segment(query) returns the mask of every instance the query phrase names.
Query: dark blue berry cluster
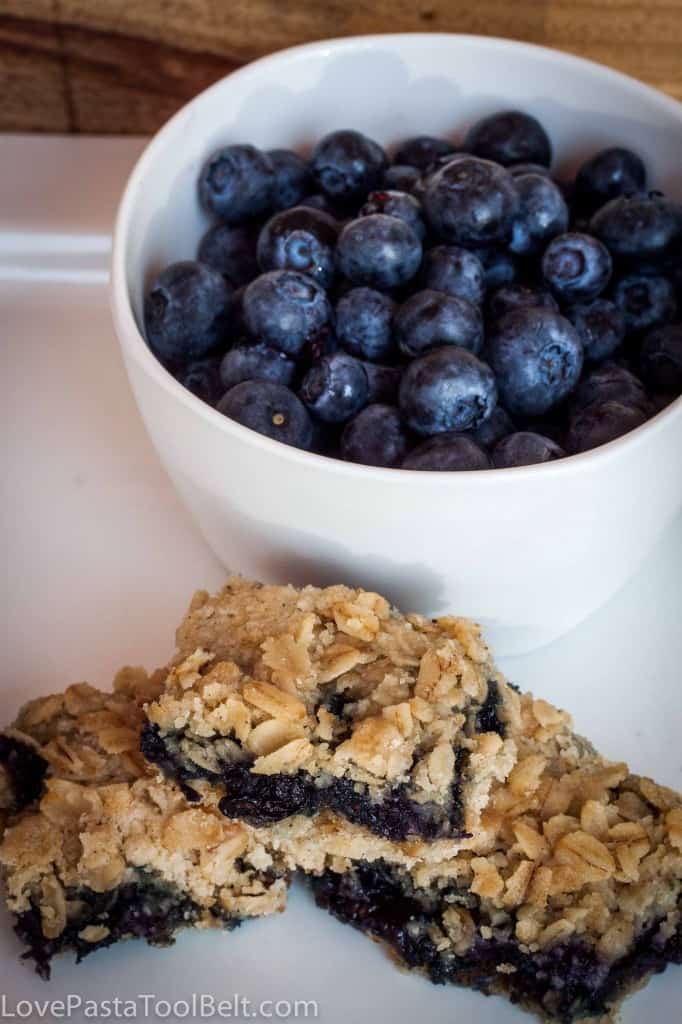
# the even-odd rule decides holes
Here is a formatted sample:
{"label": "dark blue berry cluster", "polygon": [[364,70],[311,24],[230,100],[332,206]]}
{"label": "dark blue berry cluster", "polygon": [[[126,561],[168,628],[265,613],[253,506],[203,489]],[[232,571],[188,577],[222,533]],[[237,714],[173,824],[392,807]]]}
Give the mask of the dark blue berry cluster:
{"label": "dark blue berry cluster", "polygon": [[248,144],[227,145],[208,158],[198,179],[199,200],[214,222],[199,244],[197,260],[173,264],[162,272],[145,298],[145,327],[151,350],[187,389],[242,425],[294,446],[369,466],[430,470],[478,470],[544,463],[597,447],[635,428],[682,393],[682,206],[649,188],[643,158],[627,148],[606,148],[583,163],[572,182],[556,180],[551,174],[552,144],[542,125],[527,113],[504,110],[473,125],[461,142],[421,135],[401,142],[391,160],[380,144],[353,130],[336,131],[319,140],[308,160],[288,150],[263,151]]}

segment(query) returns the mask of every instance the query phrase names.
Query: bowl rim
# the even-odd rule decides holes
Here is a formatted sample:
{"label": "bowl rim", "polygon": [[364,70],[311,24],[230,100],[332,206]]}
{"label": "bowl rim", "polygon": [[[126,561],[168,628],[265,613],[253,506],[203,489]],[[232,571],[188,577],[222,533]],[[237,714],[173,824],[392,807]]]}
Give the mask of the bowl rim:
{"label": "bowl rim", "polygon": [[250,62],[218,80],[186,103],[153,135],[136,161],[127,179],[117,210],[113,233],[109,292],[112,314],[120,346],[160,388],[210,425],[240,443],[287,460],[291,463],[365,481],[372,479],[382,483],[420,481],[443,487],[451,486],[455,480],[475,486],[491,486],[491,480],[521,480],[543,473],[545,479],[558,474],[569,480],[569,475],[582,469],[597,470],[609,459],[623,455],[676,418],[682,422],[682,395],[634,430],[594,449],[542,464],[479,471],[463,470],[439,471],[367,466],[296,448],[265,436],[230,419],[200,399],[179,383],[154,355],[137,324],[127,283],[126,262],[133,203],[158,149],[188,112],[202,104],[208,96],[225,88],[227,82],[254,76],[266,65],[286,62],[313,54],[328,56],[348,50],[369,49],[379,46],[434,43],[532,53],[547,60],[574,67],[593,76],[605,78],[630,91],[642,95],[679,120],[682,130],[682,103],[622,72],[588,59],[537,44],[491,36],[468,34],[415,32],[360,35],[325,39],[281,49]]}

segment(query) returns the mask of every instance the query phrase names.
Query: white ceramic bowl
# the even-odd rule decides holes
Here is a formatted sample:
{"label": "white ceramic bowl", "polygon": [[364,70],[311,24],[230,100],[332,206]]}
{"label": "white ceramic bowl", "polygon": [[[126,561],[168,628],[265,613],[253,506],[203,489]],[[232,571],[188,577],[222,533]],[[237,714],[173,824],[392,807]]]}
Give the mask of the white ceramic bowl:
{"label": "white ceramic bowl", "polygon": [[265,438],[227,419],[187,392],[163,369],[146,346],[141,328],[143,296],[151,278],[168,263],[193,256],[207,222],[196,200],[196,179],[202,163],[219,144],[247,140],[265,148],[306,146],[330,130],[353,126],[388,144],[414,133],[453,134],[480,116],[502,108],[520,107],[538,116],[553,138],[556,168],[568,172],[587,155],[609,144],[630,144],[646,156],[654,184],[681,199],[682,105],[637,82],[600,66],[547,49],[498,39],[436,34],[408,34],[342,39],[294,48],[257,61],[214,85],[186,106],[154,137],[132,172],[121,203],[115,231],[112,282],[113,313],[130,379],[145,423],[165,467],[215,553],[226,567],[265,580],[326,583],[340,580],[381,590],[403,607],[435,614],[451,611],[479,618],[500,650],[510,653],[541,645],[571,628],[606,600],[626,581],[682,506],[682,399],[631,434],[595,451],[548,465],[478,473],[434,473],[367,468],[301,452]]}

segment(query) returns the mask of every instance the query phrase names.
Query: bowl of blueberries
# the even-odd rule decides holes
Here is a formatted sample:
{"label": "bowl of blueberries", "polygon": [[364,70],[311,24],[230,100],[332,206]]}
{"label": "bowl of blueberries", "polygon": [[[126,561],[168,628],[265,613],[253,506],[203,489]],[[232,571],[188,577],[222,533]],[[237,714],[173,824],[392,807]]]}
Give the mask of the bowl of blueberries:
{"label": "bowl of blueberries", "polygon": [[165,467],[213,550],[227,568],[264,579],[365,584],[434,614],[453,607],[479,619],[502,652],[526,651],[564,633],[606,601],[630,577],[682,506],[682,105],[621,74],[570,56],[518,42],[455,35],[413,34],[350,38],[297,47],[257,61],[214,85],[177,113],[151,141],[129,177],[113,237],[112,302],[115,323],[138,406]]}

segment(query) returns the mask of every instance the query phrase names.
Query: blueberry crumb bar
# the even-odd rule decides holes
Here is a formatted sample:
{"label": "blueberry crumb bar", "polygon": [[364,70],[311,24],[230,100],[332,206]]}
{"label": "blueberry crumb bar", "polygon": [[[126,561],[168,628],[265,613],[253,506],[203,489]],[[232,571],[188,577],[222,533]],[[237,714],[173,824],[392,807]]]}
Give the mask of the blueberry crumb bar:
{"label": "blueberry crumb bar", "polygon": [[207,804],[190,808],[176,785],[159,777],[146,766],[139,749],[144,703],[158,694],[164,673],[148,677],[142,669],[123,669],[116,678],[112,692],[104,693],[84,683],[72,685],[63,693],[31,701],[22,710],[14,727],[0,734],[0,863],[4,872],[8,907],[15,917],[15,929],[40,975],[49,978],[51,958],[64,951],[75,951],[78,960],[97,949],[129,937],[141,937],[153,945],[168,945],[180,929],[216,927],[231,929],[242,920],[284,910],[289,876],[281,860],[271,854],[248,826],[229,821]]}
{"label": "blueberry crumb bar", "polygon": [[216,598],[200,592],[177,633],[178,654],[161,693],[147,705],[141,748],[147,758],[180,783],[188,799],[263,830],[288,863],[312,875],[317,901],[341,919],[386,942],[401,961],[438,982],[450,981],[508,997],[550,1022],[609,1021],[622,998],[657,971],[682,959],[682,799],[675,793],[602,758],[588,742],[573,732],[569,714],[508,684],[495,667],[476,627],[465,619],[403,616],[378,595],[337,586],[325,589],[261,586],[233,578]]}

